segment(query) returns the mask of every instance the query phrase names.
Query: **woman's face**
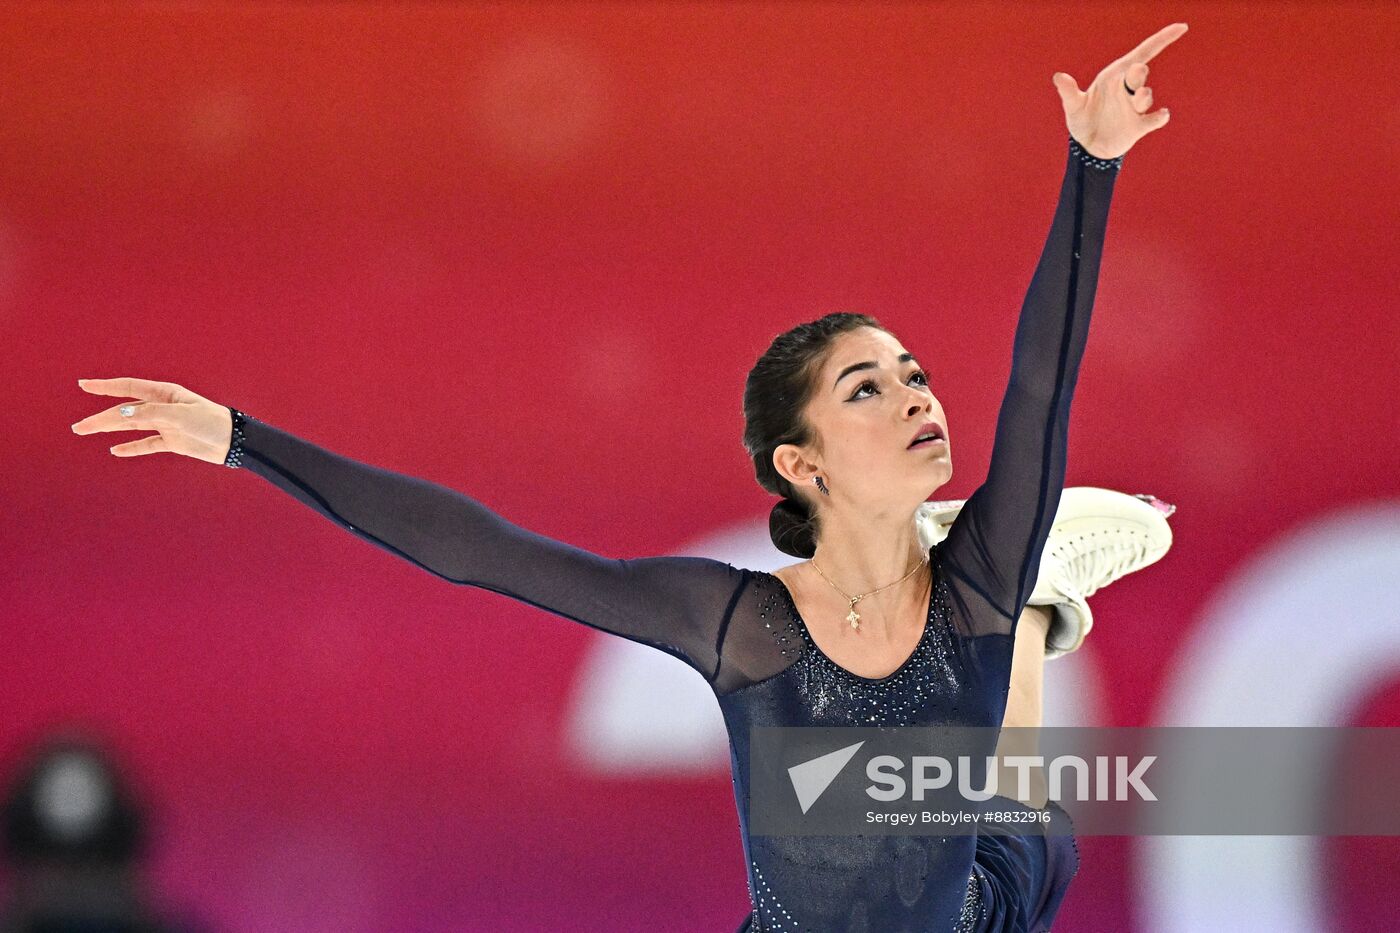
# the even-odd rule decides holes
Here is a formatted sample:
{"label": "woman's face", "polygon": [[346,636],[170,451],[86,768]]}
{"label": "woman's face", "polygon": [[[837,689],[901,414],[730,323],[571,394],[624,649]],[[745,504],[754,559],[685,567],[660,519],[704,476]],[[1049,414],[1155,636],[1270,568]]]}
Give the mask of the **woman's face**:
{"label": "woman's face", "polygon": [[[821,439],[821,451],[782,444],[775,452],[775,461],[794,484],[810,486],[819,500],[822,495],[811,482],[818,473],[835,494],[876,509],[914,507],[952,477],[947,418],[928,384],[926,372],[893,335],[868,326],[837,335],[820,372],[805,414]],[[938,424],[943,441],[909,446],[930,422]]]}

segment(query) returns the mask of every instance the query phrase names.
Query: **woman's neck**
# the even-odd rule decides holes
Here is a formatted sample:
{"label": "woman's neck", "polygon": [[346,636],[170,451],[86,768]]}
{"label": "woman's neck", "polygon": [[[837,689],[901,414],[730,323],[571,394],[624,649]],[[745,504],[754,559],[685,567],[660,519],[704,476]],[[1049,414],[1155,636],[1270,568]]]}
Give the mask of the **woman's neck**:
{"label": "woman's neck", "polygon": [[[901,579],[924,559],[913,510],[875,514],[867,512],[857,515],[828,508],[822,517],[820,536],[812,559],[820,566],[820,572],[839,588],[853,596],[872,591]],[[892,585],[886,592],[902,589]],[[917,572],[908,578],[915,581]]]}

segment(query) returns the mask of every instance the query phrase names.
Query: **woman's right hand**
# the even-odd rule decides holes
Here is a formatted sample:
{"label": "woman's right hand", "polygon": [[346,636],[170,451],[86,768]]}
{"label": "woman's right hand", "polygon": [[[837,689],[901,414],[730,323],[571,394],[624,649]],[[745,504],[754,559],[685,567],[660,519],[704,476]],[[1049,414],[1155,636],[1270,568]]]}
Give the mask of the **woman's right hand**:
{"label": "woman's right hand", "polygon": [[[71,429],[78,434],[114,431],[155,431],[159,433],[112,446],[111,453],[123,457],[170,452],[217,464],[224,462],[231,444],[232,416],[228,407],[218,404],[174,383],[125,377],[104,379],[79,379],[79,386],[85,391],[96,395],[135,399],[100,411],[73,424]],[[123,416],[121,409],[130,406],[132,413],[130,417]]]}

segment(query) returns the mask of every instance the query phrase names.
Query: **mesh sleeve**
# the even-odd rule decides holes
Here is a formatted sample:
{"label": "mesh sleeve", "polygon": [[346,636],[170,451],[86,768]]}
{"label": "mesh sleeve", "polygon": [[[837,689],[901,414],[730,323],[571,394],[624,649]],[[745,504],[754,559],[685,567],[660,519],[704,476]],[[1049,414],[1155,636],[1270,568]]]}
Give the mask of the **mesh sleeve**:
{"label": "mesh sleeve", "polygon": [[744,580],[743,572],[726,563],[694,556],[608,558],[522,528],[467,495],[440,485],[356,461],[232,408],[233,427],[226,465],[256,474],[355,535],[450,582],[487,589],[587,625],[665,651],[697,669],[711,684],[719,665],[718,646]]}
{"label": "mesh sleeve", "polygon": [[1122,158],[1104,159],[1090,155],[1071,136],[1067,163],[1053,221],[1021,310],[1014,338],[1009,384],[1000,407],[987,479],[968,499],[937,550],[952,579],[963,611],[958,613],[967,635],[1010,634],[1035,585],[1041,557],[1064,485],[1070,406],[1088,333],[1112,193]]}

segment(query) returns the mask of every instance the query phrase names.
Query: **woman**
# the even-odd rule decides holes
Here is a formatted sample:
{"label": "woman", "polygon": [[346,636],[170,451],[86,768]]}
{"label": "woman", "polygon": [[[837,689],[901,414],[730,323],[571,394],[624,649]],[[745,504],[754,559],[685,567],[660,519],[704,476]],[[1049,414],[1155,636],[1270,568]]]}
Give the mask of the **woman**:
{"label": "woman", "polygon": [[[749,374],[745,392],[745,442],[763,488],[782,496],[769,521],[775,545],[805,561],[771,575],[700,557],[605,558],[518,527],[460,492],[348,459],[176,385],[135,379],[79,380],[92,393],[138,399],[85,418],[74,431],[154,430],[158,433],[111,448],[120,457],[167,451],[250,470],[359,536],[454,583],[482,587],[667,652],[695,668],[713,688],[731,736],[731,759],[753,904],[741,930],[1048,930],[1078,862],[1063,810],[1047,804],[1058,827],[1022,835],[803,837],[749,835],[749,730],[762,726],[1039,724],[1012,704],[1035,704],[1051,612],[1027,607],[1063,488],[1070,403],[1087,335],[1111,195],[1123,156],[1137,140],[1167,123],[1167,110],[1148,113],[1147,63],[1188,28],[1174,23],[1104,69],[1085,92],[1067,74],[1054,75],[1069,130],[1068,161],[1053,223],[1016,327],[1010,383],[999,412],[989,473],[933,548],[921,545],[917,517],[922,502],[952,477],[948,422],[918,363],[873,317],[833,313],[778,336]],[[1013,685],[1013,656],[1018,676],[1037,690]]]}

